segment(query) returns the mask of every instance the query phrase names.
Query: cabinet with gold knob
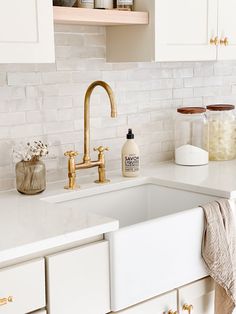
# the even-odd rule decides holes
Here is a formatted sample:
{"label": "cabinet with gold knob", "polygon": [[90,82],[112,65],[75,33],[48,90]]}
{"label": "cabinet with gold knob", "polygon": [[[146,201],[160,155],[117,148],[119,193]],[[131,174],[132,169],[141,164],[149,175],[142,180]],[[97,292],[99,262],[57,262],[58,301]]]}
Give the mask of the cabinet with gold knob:
{"label": "cabinet with gold knob", "polygon": [[219,33],[218,35],[220,39],[220,45],[218,49],[218,59],[221,60],[228,60],[235,59],[236,57],[236,26],[235,19],[236,5],[236,1],[232,0],[219,0],[218,3],[219,8],[218,23],[218,27]]}
{"label": "cabinet with gold knob", "polygon": [[[188,1],[182,0],[151,0],[149,1],[135,0],[135,9],[141,11],[149,11],[150,19],[149,27],[141,28],[134,26],[129,26],[107,27],[107,57],[108,61],[118,62],[123,61],[172,61],[219,60],[236,59],[236,25],[235,20],[236,4],[236,0],[210,0],[206,1],[192,0]],[[122,50],[117,48],[122,47]]]}
{"label": "cabinet with gold knob", "polygon": [[9,314],[30,313],[42,308],[45,308],[46,304],[45,281],[45,267],[44,258],[39,259],[28,262],[5,268],[0,269],[0,314]]}
{"label": "cabinet with gold knob", "polygon": [[214,314],[214,281],[209,277],[208,277],[187,285],[178,289],[179,301],[179,309],[181,314],[191,314],[195,313]]}

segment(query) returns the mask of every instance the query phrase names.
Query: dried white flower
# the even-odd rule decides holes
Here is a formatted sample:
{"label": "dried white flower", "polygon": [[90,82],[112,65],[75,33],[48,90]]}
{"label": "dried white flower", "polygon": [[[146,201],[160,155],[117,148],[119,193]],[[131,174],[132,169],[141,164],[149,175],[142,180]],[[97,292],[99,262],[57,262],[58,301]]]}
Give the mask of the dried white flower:
{"label": "dried white flower", "polygon": [[40,141],[34,141],[34,144],[28,143],[27,144],[21,143],[14,148],[13,151],[13,155],[14,161],[29,161],[38,160],[43,157],[47,156],[49,152],[48,151],[48,146]]}

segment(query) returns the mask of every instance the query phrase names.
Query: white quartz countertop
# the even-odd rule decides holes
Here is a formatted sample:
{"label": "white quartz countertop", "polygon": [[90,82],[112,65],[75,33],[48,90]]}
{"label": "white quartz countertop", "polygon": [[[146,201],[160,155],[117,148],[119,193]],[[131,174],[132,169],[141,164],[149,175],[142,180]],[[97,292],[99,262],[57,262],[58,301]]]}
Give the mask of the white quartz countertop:
{"label": "white quartz countertop", "polygon": [[[119,229],[119,222],[111,218],[99,216],[91,213],[91,209],[88,213],[81,212],[79,209],[72,208],[66,205],[66,200],[70,200],[78,196],[82,197],[115,190],[122,188],[131,187],[138,184],[153,183],[169,187],[207,194],[225,198],[236,198],[236,160],[225,162],[211,162],[208,166],[194,167],[185,167],[176,165],[172,162],[156,164],[142,170],[141,176],[137,178],[124,178],[118,173],[109,173],[109,178],[113,181],[109,184],[100,186],[95,184],[92,177],[79,178],[81,189],[74,191],[68,191],[63,189],[65,182],[58,182],[53,184],[49,184],[47,190],[42,194],[35,196],[25,196],[20,194],[16,191],[9,191],[0,193],[0,208],[1,212],[0,227],[0,266],[8,261],[20,259],[25,256],[32,255],[38,252],[44,251],[95,236]],[[64,202],[62,207],[61,201]]]}
{"label": "white quartz countertop", "polygon": [[154,169],[150,169],[145,170],[145,176],[151,176],[157,180],[160,184],[175,188],[180,189],[202,193],[212,195],[219,197],[231,199],[236,198],[236,160],[231,161],[218,162],[211,162],[207,165],[201,166],[182,166],[174,164],[174,162],[170,162],[162,163],[154,167]]}
{"label": "white quartz countertop", "polygon": [[6,265],[8,261],[19,260],[27,256],[33,256],[38,253],[65,246],[71,243],[75,243],[82,240],[109,232],[117,229],[119,225],[118,221],[107,217],[103,217],[90,213],[83,213],[66,205],[54,204],[41,200],[42,197],[46,197],[51,194],[64,193],[63,188],[59,188],[64,183],[49,185],[49,191],[37,196],[25,196],[20,194],[16,191],[12,191],[0,193],[0,260],[0,264]]}

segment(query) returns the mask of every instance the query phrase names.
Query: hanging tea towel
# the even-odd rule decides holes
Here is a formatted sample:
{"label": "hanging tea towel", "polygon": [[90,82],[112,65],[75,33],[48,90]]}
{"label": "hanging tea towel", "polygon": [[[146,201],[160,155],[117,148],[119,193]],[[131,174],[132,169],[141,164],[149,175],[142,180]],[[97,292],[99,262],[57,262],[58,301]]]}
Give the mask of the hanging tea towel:
{"label": "hanging tea towel", "polygon": [[216,281],[215,301],[215,314],[232,314],[236,305],[236,230],[234,213],[228,200],[219,200],[206,205],[202,206],[205,214],[205,225],[202,244],[202,256],[206,264],[209,275]]}

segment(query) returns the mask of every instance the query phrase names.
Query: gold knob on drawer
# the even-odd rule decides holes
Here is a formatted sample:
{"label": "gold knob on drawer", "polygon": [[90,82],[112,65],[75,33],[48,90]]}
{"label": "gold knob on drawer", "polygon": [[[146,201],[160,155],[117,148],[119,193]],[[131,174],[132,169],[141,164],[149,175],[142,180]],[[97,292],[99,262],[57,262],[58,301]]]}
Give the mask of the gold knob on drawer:
{"label": "gold knob on drawer", "polygon": [[215,45],[215,46],[219,45],[219,40],[217,36],[215,37],[210,39],[210,43],[211,45]]}
{"label": "gold knob on drawer", "polygon": [[227,37],[225,37],[225,38],[220,40],[220,45],[224,45],[225,46],[229,45],[229,41]]}
{"label": "gold knob on drawer", "polygon": [[193,305],[184,304],[182,308],[184,311],[188,311],[188,314],[192,314],[191,313],[193,309]]}
{"label": "gold knob on drawer", "polygon": [[8,303],[12,303],[13,302],[13,298],[14,297],[10,296],[6,298],[0,298],[0,306],[7,305]]}
{"label": "gold knob on drawer", "polygon": [[178,311],[176,311],[170,310],[170,312],[169,310],[167,314],[179,314]]}

